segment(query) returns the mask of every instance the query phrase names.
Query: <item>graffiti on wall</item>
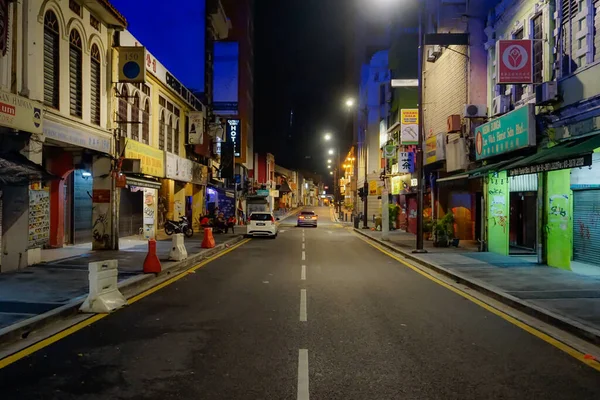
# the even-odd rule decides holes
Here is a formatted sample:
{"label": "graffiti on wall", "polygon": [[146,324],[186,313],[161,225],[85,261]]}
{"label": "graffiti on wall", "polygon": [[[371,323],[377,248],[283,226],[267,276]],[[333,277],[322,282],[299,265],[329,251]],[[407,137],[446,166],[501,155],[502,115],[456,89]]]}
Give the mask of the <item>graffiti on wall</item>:
{"label": "graffiti on wall", "polygon": [[104,248],[110,248],[110,221],[109,216],[108,207],[98,204],[93,207],[93,215],[95,215],[95,219],[93,224],[92,229],[93,240]]}
{"label": "graffiti on wall", "polygon": [[569,201],[569,196],[565,194],[558,194],[549,197],[549,204],[548,223],[554,226],[558,226],[560,230],[565,231],[568,229],[570,216],[569,215],[570,206]]}

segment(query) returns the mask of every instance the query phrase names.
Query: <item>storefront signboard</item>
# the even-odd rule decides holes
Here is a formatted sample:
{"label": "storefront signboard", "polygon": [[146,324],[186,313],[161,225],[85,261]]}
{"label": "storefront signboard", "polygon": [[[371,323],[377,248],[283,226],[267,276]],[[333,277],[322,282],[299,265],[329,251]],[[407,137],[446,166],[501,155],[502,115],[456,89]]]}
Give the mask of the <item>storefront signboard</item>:
{"label": "storefront signboard", "polygon": [[257,195],[260,196],[268,197],[269,195],[269,190],[268,190],[260,189],[262,190],[257,190]]}
{"label": "storefront signboard", "polygon": [[484,124],[476,128],[476,159],[480,160],[532,146],[536,145],[536,136],[534,108],[534,104],[528,104],[492,121]]}
{"label": "storefront signboard", "polygon": [[377,195],[378,193],[378,185],[377,181],[373,180],[374,181],[369,181],[368,185],[369,189],[369,195]]}
{"label": "storefront signboard", "polygon": [[107,132],[106,136],[95,133],[85,129],[72,127],[54,122],[55,121],[45,120],[43,126],[43,132],[46,138],[51,139],[81,147],[98,151],[103,153],[110,154],[112,147],[112,139]]}
{"label": "storefront signboard", "polygon": [[195,144],[202,145],[204,142],[204,113],[201,111],[191,111],[188,117],[189,121],[188,144]]}
{"label": "storefront signboard", "polygon": [[401,145],[414,145],[418,144],[419,120],[419,116],[418,109],[402,109],[400,113],[401,131]]}
{"label": "storefront signboard", "polygon": [[577,168],[592,165],[592,154],[587,154],[563,160],[548,162],[540,164],[512,169],[508,171],[509,176],[515,176],[554,171],[565,169]]}
{"label": "storefront signboard", "polygon": [[208,167],[194,162],[192,168],[192,172],[193,176],[192,179],[192,183],[200,185],[207,185],[208,181]]}
{"label": "storefront signboard", "polygon": [[192,182],[193,178],[193,166],[194,162],[190,160],[183,158],[169,152],[165,152],[165,174],[166,178],[167,178],[183,182]]}
{"label": "storefront signboard", "polygon": [[128,140],[126,143],[124,158],[141,159],[141,172],[144,174],[159,177],[164,177],[164,153],[163,151],[133,140]]}
{"label": "storefront signboard", "polygon": [[43,107],[41,103],[29,99],[18,95],[3,91],[0,91],[0,126],[6,127],[22,131],[39,134],[42,134],[42,111]]}
{"label": "storefront signboard", "polygon": [[398,163],[398,173],[413,173],[415,168],[415,153],[411,152],[399,152],[398,155],[399,162]]}
{"label": "storefront signboard", "polygon": [[401,193],[402,187],[402,179],[398,176],[394,176],[396,177],[392,177],[391,182],[392,189],[391,192],[392,195],[397,195]]}

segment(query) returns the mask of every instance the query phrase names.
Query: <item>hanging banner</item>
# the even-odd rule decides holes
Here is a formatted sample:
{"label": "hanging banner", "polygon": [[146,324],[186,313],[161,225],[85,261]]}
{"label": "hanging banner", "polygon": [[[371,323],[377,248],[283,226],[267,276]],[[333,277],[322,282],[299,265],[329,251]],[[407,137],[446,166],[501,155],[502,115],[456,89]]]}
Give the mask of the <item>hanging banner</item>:
{"label": "hanging banner", "polygon": [[498,40],[496,46],[496,58],[499,69],[497,84],[527,84],[534,83],[533,62],[533,40]]}
{"label": "hanging banner", "polygon": [[418,144],[419,118],[418,109],[402,109],[400,117],[401,121],[401,145],[414,145]]}
{"label": "hanging banner", "polygon": [[191,111],[188,117],[189,121],[188,144],[197,144],[202,145],[204,142],[204,113],[201,111]]}

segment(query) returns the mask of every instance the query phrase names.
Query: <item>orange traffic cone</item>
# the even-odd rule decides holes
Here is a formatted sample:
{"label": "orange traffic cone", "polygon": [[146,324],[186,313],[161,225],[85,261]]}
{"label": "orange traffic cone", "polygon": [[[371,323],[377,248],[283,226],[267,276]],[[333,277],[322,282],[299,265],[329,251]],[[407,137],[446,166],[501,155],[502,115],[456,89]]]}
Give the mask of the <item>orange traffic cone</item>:
{"label": "orange traffic cone", "polygon": [[148,242],[148,253],[145,259],[143,266],[143,273],[160,273],[162,269],[160,261],[157,256],[156,252],[156,248],[157,244],[155,239],[150,239]]}
{"label": "orange traffic cone", "polygon": [[204,235],[203,240],[201,246],[203,248],[214,248],[215,246],[215,242],[212,231],[212,228],[205,228],[204,231]]}

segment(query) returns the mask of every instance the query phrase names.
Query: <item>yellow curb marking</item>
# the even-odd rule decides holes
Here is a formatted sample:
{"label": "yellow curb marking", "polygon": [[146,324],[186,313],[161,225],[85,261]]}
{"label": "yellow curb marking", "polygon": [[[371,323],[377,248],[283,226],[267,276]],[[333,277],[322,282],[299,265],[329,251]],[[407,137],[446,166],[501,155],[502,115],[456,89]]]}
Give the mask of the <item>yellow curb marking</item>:
{"label": "yellow curb marking", "polygon": [[[68,328],[17,352],[0,360],[0,370],[44,348],[65,338],[90,325],[110,315],[111,314],[96,314]],[[245,239],[239,243],[205,260],[188,270],[184,271],[170,279],[135,296],[128,300],[128,304],[130,305],[187,276],[192,272],[201,268],[211,262],[225,255],[250,241],[252,239]]]}
{"label": "yellow curb marking", "polygon": [[596,360],[586,358],[585,354],[566,344],[557,340],[550,336],[496,308],[455,287],[452,286],[429,274],[392,253],[371,242],[370,240],[354,232],[357,237],[376,249],[430,280],[461,296],[509,322],[564,352],[581,362],[594,369],[600,372],[600,362]]}

